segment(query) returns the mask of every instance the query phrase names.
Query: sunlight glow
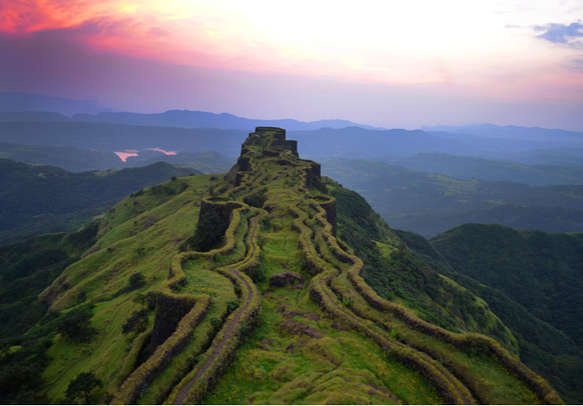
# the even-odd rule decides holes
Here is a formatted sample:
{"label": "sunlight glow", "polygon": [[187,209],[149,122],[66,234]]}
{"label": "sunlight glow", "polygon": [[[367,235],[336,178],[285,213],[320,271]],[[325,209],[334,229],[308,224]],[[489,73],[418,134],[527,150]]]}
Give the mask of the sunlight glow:
{"label": "sunlight glow", "polygon": [[[558,98],[565,97],[565,92],[549,93],[549,88],[567,89],[574,84],[581,86],[583,72],[567,69],[571,60],[581,56],[581,50],[546,42],[536,37],[535,27],[551,23],[570,24],[583,14],[583,1],[483,1],[449,0],[438,2],[430,0],[397,1],[363,0],[358,2],[298,0],[293,2],[277,2],[260,0],[189,1],[185,0],[145,1],[107,0],[97,2],[85,0],[40,0],[25,2],[7,0],[7,5],[1,6],[0,31],[22,33],[62,28],[75,29],[91,22],[96,28],[83,39],[90,47],[177,64],[241,70],[262,73],[290,73],[302,75],[333,77],[349,81],[397,85],[440,84],[460,86],[495,97],[513,98],[522,92],[536,95],[540,86],[534,86],[542,72],[553,72],[553,76],[544,78],[540,94]],[[508,90],[495,85],[501,76],[518,78]]]}

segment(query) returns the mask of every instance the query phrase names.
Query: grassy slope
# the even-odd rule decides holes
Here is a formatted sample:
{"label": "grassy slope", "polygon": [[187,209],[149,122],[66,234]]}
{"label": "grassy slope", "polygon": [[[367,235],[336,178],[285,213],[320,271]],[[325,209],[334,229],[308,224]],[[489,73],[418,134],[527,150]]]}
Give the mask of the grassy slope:
{"label": "grassy slope", "polygon": [[[192,375],[199,367],[212,372],[207,381],[212,385],[198,397],[185,400],[213,403],[395,403],[490,402],[537,403],[544,398],[557,402],[556,394],[505,351],[480,335],[453,334],[421,321],[398,305],[411,305],[420,316],[459,331],[483,331],[498,338],[512,351],[515,339],[481,300],[418,262],[402,246],[397,236],[354,194],[329,181],[330,190],[339,197],[335,203],[313,170],[317,168],[311,161],[300,161],[288,150],[272,145],[274,137],[250,136],[243,158],[224,180],[205,176],[179,178],[134,194],[111,209],[100,222],[96,243],[76,262],[68,267],[40,296],[59,319],[93,304],[90,326],[97,332],[86,341],[75,341],[50,329],[51,322],[41,322],[30,331],[43,332],[51,339],[43,386],[50,401],[62,402],[69,383],[82,372],[91,371],[103,384],[96,395],[99,402],[132,397],[123,381],[134,372],[158,365],[134,396],[138,403],[170,402],[200,384]],[[207,253],[179,252],[193,236],[203,194],[208,205],[224,211],[228,202],[237,202],[223,241],[216,241],[217,249]],[[366,282],[358,282],[360,260],[351,253],[369,232],[376,238],[359,255],[385,270],[366,268],[363,275],[389,300],[373,299],[387,311],[370,305]],[[211,298],[205,317],[186,325],[179,308],[203,297]],[[152,353],[147,336],[165,331],[158,322],[177,317],[180,321],[171,336]],[[304,283],[270,288],[268,278],[284,271],[302,274]],[[122,328],[133,313],[141,309],[147,314],[144,330],[122,334]],[[333,237],[330,213],[330,204],[338,204],[340,241]],[[146,283],[129,290],[131,275],[142,273]],[[157,308],[153,312],[148,305],[148,292],[156,293]],[[186,334],[185,345],[170,348],[173,338]],[[261,307],[257,315],[246,313],[247,303]],[[162,350],[169,354],[161,364],[155,364],[155,358]],[[385,274],[390,275],[391,291],[383,291]],[[346,212],[347,208],[366,216],[360,220]],[[264,190],[265,204],[257,196],[258,190]],[[176,305],[164,307],[172,299]]]}
{"label": "grassy slope", "polygon": [[78,232],[69,234],[65,233],[53,234],[39,236],[24,242],[0,247],[0,338],[6,338],[24,333],[42,317],[46,310],[46,306],[37,302],[37,296],[46,287],[69,265],[79,260],[83,252],[94,243],[98,225],[94,223]]}
{"label": "grassy slope", "polygon": [[538,372],[546,376],[569,403],[579,403],[583,397],[583,353],[580,342],[580,301],[581,277],[580,272],[581,234],[548,234],[540,232],[522,232],[499,226],[468,224],[439,235],[431,240],[431,246],[421,237],[407,233],[408,244],[430,261],[437,261],[437,266],[457,281],[485,299],[518,339],[521,359]]}
{"label": "grassy slope", "polygon": [[[121,327],[134,311],[143,306],[134,300],[141,293],[159,288],[168,275],[171,258],[177,251],[178,245],[190,236],[196,223],[198,208],[193,202],[199,199],[209,182],[210,175],[173,180],[166,184],[170,190],[175,190],[177,194],[157,193],[155,188],[148,189],[140,195],[123,201],[108,212],[101,226],[99,239],[92,253],[68,268],[64,280],[73,287],[60,295],[52,304],[53,309],[61,309],[77,305],[77,298],[80,292],[84,292],[87,301],[97,302],[92,324],[100,333],[91,343],[75,344],[57,336],[48,354],[54,360],[44,373],[50,399],[58,401],[69,383],[80,372],[91,370],[108,384],[103,390],[113,393],[124,377],[123,362],[131,350],[132,340],[121,334]],[[115,296],[119,289],[126,284],[129,276],[136,272],[141,272],[147,280],[147,287],[124,295]],[[189,188],[180,192],[182,184],[187,184]]]}
{"label": "grassy slope", "polygon": [[356,254],[365,261],[364,276],[367,282],[384,298],[403,304],[416,311],[418,315],[424,319],[454,331],[475,331],[490,335],[497,339],[511,351],[516,351],[516,340],[506,326],[502,324],[484,301],[453,281],[445,278],[425,263],[417,259],[395,232],[377,215],[363,198],[356,193],[341,187],[336,182],[330,182],[331,193],[336,198],[339,220],[339,236],[354,249]]}
{"label": "grassy slope", "polygon": [[580,315],[583,311],[583,297],[580,293],[583,288],[582,268],[583,260],[583,234],[553,234],[538,232],[517,231],[507,227],[492,225],[467,224],[439,235],[432,239],[431,243],[457,271],[501,291],[524,306],[535,316],[562,330],[580,345],[583,345],[583,325],[580,321]]}
{"label": "grassy slope", "polygon": [[8,160],[0,160],[0,170],[2,174],[0,178],[0,242],[23,238],[36,234],[49,232],[70,231],[77,229],[93,217],[102,213],[120,199],[144,187],[161,182],[175,176],[182,176],[197,172],[192,169],[175,167],[160,162],[147,167],[127,169],[118,171],[98,171],[78,173],[71,173],[56,167],[46,166],[36,166],[13,162]]}

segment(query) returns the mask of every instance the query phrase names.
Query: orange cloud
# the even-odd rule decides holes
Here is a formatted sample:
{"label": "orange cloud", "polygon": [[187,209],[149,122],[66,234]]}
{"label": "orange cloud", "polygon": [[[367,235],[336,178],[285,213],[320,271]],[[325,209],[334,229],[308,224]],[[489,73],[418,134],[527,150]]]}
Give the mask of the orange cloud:
{"label": "orange cloud", "polygon": [[0,6],[0,31],[15,33],[24,33],[50,29],[64,28],[78,25],[88,18],[88,13],[93,11],[88,10],[87,3],[83,1],[61,1],[33,0],[29,1],[9,0],[4,0]]}
{"label": "orange cloud", "polygon": [[[55,32],[92,50],[105,51],[173,64],[244,71],[262,74],[280,73],[320,78],[336,78],[346,82],[413,86],[426,85],[445,85],[493,97],[522,98],[533,91],[552,94],[556,82],[568,90],[570,83],[574,83],[580,95],[582,71],[563,67],[581,56],[573,50],[558,50],[533,37],[532,32],[506,28],[508,24],[486,1],[478,5],[462,0],[454,0],[463,19],[449,12],[439,2],[414,0],[398,8],[382,0],[364,0],[360,3],[300,0],[292,3],[272,2],[259,0],[207,2],[183,0],[0,0],[0,32],[18,35]],[[499,87],[498,75],[518,77],[509,86]],[[512,22],[522,23],[518,14],[512,16]],[[554,91],[557,98],[568,93]],[[541,85],[542,74],[550,77]],[[532,22],[525,20],[525,27]]]}

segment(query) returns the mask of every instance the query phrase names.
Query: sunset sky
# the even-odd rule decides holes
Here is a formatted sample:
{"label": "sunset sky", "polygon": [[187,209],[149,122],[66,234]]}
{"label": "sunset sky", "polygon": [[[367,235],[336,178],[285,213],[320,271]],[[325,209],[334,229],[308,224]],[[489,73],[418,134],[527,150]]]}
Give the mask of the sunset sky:
{"label": "sunset sky", "polygon": [[340,118],[386,127],[416,128],[423,125],[489,122],[500,124],[531,125],[583,130],[583,0],[461,1],[281,1],[106,0],[0,0],[0,91],[20,91],[94,100],[110,108],[128,111],[155,112],[176,108],[222,112],[257,118],[294,118],[305,120]]}

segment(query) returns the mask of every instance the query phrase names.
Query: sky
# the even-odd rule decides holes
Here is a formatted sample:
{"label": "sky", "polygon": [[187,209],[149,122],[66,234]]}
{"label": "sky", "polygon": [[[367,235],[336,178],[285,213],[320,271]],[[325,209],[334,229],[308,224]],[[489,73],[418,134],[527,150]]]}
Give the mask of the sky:
{"label": "sky", "polygon": [[253,118],[293,118],[305,120],[340,118],[383,127],[418,128],[423,125],[455,125],[486,122],[583,130],[583,0],[513,0],[499,1],[435,0],[284,1],[108,0],[0,0],[0,91],[18,91],[94,100],[107,107],[123,111],[158,112],[176,108],[230,113]]}

